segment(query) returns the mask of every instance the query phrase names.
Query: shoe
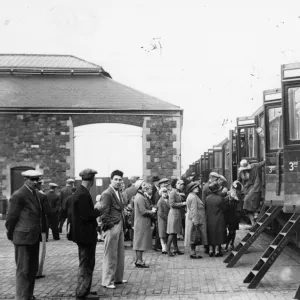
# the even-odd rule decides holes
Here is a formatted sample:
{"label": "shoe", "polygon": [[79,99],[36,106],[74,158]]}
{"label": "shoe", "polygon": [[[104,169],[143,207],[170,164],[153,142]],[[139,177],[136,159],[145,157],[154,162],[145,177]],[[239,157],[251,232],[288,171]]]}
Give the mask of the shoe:
{"label": "shoe", "polygon": [[128,282],[128,281],[123,279],[122,281],[114,282],[116,284],[124,284]]}
{"label": "shoe", "polygon": [[109,284],[111,285],[105,286],[105,288],[110,289],[116,289],[116,286],[113,284]]}
{"label": "shoe", "polygon": [[179,255],[183,255],[185,253],[180,251],[181,250],[177,250],[172,253]]}
{"label": "shoe", "polygon": [[154,251],[159,252],[163,249],[161,248],[156,248],[154,245],[153,249]]}
{"label": "shoe", "polygon": [[167,253],[167,251],[162,251],[161,253],[164,255],[168,254]]}
{"label": "shoe", "polygon": [[214,252],[209,252],[209,256],[212,257],[214,256]]}
{"label": "shoe", "polygon": [[27,299],[29,300],[36,300],[38,299],[34,296],[32,296]]}
{"label": "shoe", "polygon": [[97,239],[97,242],[104,242],[104,239]]}
{"label": "shoe", "polygon": [[149,266],[144,263],[143,264],[139,263],[136,262],[135,265],[137,268],[149,268]]}
{"label": "shoe", "polygon": [[36,279],[40,279],[45,277],[45,275],[38,275],[34,278]]}
{"label": "shoe", "polygon": [[219,252],[215,254],[215,257],[223,257],[223,253],[221,252]]}
{"label": "shoe", "polygon": [[203,256],[192,254],[190,256],[191,259],[201,259],[202,257]]}
{"label": "shoe", "polygon": [[172,252],[167,250],[167,252],[168,256],[172,257],[175,256]]}

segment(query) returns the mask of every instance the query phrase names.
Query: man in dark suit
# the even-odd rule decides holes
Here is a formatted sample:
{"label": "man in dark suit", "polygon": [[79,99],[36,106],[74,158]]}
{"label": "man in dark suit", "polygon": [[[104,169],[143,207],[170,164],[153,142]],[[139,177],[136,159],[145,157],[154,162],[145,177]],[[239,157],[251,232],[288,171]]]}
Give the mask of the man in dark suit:
{"label": "man in dark suit", "polygon": [[67,215],[68,213],[66,207],[66,202],[68,197],[72,194],[71,189],[74,185],[75,181],[74,179],[67,179],[66,181],[66,185],[65,187],[61,189],[60,195],[61,203],[61,209],[59,219],[59,232],[62,233],[62,230],[64,223],[68,216]]}
{"label": "man in dark suit", "polygon": [[116,170],[111,173],[111,185],[102,193],[100,205],[102,205],[103,212],[102,217],[102,225],[103,235],[105,239],[105,242],[103,258],[102,283],[106,288],[115,289],[115,284],[125,283],[128,281],[123,279],[124,271],[124,260],[125,256],[124,237],[124,231],[123,233],[124,223],[123,206],[127,205],[126,200],[124,200],[119,190],[122,182],[123,172]]}
{"label": "man in dark suit", "polygon": [[24,186],[14,192],[10,199],[6,222],[7,236],[13,243],[15,248],[16,274],[16,300],[31,300],[36,299],[33,295],[35,280],[39,265],[39,248],[44,215],[42,205],[36,191],[36,189],[39,178],[42,174],[40,172],[33,170],[29,170],[21,173],[25,180]]}
{"label": "man in dark suit", "polygon": [[49,183],[50,190],[49,191],[46,195],[52,210],[52,214],[49,218],[49,227],[51,228],[53,237],[54,240],[58,240],[60,239],[59,234],[59,216],[61,209],[61,201],[60,196],[56,191],[58,185],[54,183]]}
{"label": "man in dark suit", "polygon": [[98,299],[99,297],[95,298],[98,293],[90,291],[95,263],[95,256],[97,240],[97,230],[96,232],[97,223],[96,218],[100,216],[100,208],[95,210],[90,192],[90,189],[93,185],[94,181],[94,177],[97,171],[90,169],[85,169],[78,174],[82,177],[82,182],[76,191],[73,197],[72,205],[71,240],[76,243],[77,243],[79,256],[79,264],[76,294],[76,299]]}

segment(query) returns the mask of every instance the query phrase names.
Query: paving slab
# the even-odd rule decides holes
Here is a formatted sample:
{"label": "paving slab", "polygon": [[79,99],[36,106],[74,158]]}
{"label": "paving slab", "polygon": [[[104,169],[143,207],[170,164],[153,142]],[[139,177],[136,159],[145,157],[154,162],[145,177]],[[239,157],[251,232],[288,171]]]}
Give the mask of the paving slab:
{"label": "paving slab", "polygon": [[[93,290],[97,290],[100,299],[136,299],[163,300],[174,299],[249,299],[253,300],[284,299],[293,299],[300,282],[300,255],[297,249],[286,247],[256,289],[247,289],[247,285],[242,282],[274,238],[264,232],[249,249],[249,253],[244,255],[234,268],[227,268],[223,261],[225,257],[211,258],[203,252],[204,248],[199,247],[203,259],[191,260],[188,255],[170,257],[154,251],[144,253],[146,263],[150,265],[150,269],[137,269],[134,264],[134,251],[130,248],[130,243],[126,241],[125,262],[125,274],[124,278],[128,280],[127,284],[117,285],[116,290],[109,290],[101,286],[103,249],[103,243],[98,243],[96,253],[96,264],[93,279]],[[53,241],[51,233],[47,245],[44,273],[46,277],[36,281],[35,292],[36,299],[74,299],[77,278],[78,258],[77,246],[66,239],[64,232],[59,241]],[[0,299],[14,299],[15,283],[15,273],[14,250],[13,244],[6,239],[4,220],[0,220]],[[247,232],[243,225],[237,233],[237,241],[243,238]],[[180,247],[183,251],[183,243],[179,242]]]}

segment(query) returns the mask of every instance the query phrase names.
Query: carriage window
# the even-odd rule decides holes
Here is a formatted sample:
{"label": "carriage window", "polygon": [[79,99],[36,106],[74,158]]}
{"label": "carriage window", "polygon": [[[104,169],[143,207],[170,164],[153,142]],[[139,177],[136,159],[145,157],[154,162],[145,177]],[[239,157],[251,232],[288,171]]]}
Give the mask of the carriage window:
{"label": "carriage window", "polygon": [[289,120],[289,132],[290,140],[300,140],[300,89],[299,87],[295,87],[293,88],[289,88],[288,91],[288,100]]}
{"label": "carriage window", "polygon": [[[261,158],[265,158],[265,138],[260,136],[259,137],[259,144],[260,156]],[[264,123],[264,115],[260,115],[262,116],[259,116],[258,121],[258,126],[262,128],[263,130],[263,132],[265,132]]]}
{"label": "carriage window", "polygon": [[283,129],[282,114],[282,110],[281,106],[276,108],[270,108],[268,111],[269,141],[269,146],[270,150],[275,150],[281,148],[282,148],[283,142]]}
{"label": "carriage window", "polygon": [[214,152],[214,169],[218,169],[222,168],[222,162],[221,160],[222,156],[222,152],[218,151],[219,152]]}
{"label": "carriage window", "polygon": [[213,154],[209,154],[209,169],[212,169],[213,167]]}
{"label": "carriage window", "polygon": [[257,155],[257,144],[254,132],[256,130],[253,128],[245,128],[240,130],[240,156],[241,158],[246,157],[256,157]]}

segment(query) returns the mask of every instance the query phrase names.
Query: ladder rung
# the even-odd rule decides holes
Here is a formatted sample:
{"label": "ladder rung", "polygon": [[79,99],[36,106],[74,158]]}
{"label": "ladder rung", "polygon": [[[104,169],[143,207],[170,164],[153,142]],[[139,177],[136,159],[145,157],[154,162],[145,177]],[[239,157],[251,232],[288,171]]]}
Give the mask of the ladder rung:
{"label": "ladder rung", "polygon": [[244,246],[246,243],[247,242],[241,241],[240,243]]}
{"label": "ladder rung", "polygon": [[272,214],[268,212],[264,213],[269,216]]}
{"label": "ladder rung", "polygon": [[263,258],[262,256],[261,260],[265,262],[269,259],[267,258]]}
{"label": "ladder rung", "polygon": [[279,246],[276,245],[270,245],[271,248],[275,249]]}
{"label": "ladder rung", "polygon": [[234,256],[239,252],[237,251],[232,251],[231,254],[233,254]]}
{"label": "ladder rung", "polygon": [[263,223],[261,222],[257,222],[257,224],[261,226]]}
{"label": "ladder rung", "polygon": [[254,232],[249,231],[249,233],[251,236],[255,233]]}
{"label": "ladder rung", "polygon": [[253,270],[250,272],[252,273],[256,276],[258,272],[259,271]]}
{"label": "ladder rung", "polygon": [[289,220],[289,222],[295,223],[297,221],[295,220]]}
{"label": "ladder rung", "polygon": [[287,233],[280,232],[279,234],[283,235],[284,236],[288,235],[287,234]]}

